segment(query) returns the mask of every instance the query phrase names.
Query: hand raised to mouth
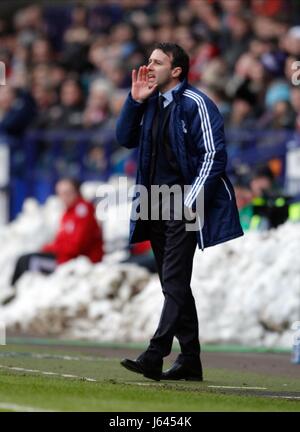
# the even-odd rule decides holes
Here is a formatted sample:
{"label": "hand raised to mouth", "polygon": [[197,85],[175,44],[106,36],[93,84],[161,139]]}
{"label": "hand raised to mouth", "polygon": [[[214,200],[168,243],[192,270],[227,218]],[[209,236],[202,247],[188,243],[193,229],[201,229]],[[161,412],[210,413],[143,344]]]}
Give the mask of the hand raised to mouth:
{"label": "hand raised to mouth", "polygon": [[149,76],[148,74],[149,70],[147,66],[141,66],[137,73],[136,69],[132,69],[132,85],[131,92],[132,98],[138,102],[144,102],[147,98],[153,94],[157,87],[157,84],[149,82]]}

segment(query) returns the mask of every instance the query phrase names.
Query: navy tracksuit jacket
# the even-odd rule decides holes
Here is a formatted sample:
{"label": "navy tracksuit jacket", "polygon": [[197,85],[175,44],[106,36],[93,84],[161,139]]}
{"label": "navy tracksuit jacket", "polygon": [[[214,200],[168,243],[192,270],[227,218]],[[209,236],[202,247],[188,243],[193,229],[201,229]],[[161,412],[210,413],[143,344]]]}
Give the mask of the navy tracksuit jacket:
{"label": "navy tracksuit jacket", "polygon": [[[184,198],[184,203],[187,207],[195,209],[195,202],[200,193],[204,192],[204,218],[198,215],[199,228],[196,232],[198,246],[203,250],[207,247],[230,240],[243,235],[236,203],[233,187],[225,171],[227,159],[223,122],[222,117],[213,101],[202,92],[190,85],[184,79],[177,91],[173,91],[174,101],[169,122],[169,137],[171,146],[186,185],[192,185]],[[117,122],[116,134],[119,144],[128,148],[139,147],[139,157],[136,184],[149,188],[149,175],[151,152],[153,121],[157,104],[158,91],[143,103],[137,103],[129,93]],[[132,217],[130,225],[130,244],[150,239],[143,221]],[[132,200],[139,200],[138,193]],[[132,211],[138,208],[136,201]]]}

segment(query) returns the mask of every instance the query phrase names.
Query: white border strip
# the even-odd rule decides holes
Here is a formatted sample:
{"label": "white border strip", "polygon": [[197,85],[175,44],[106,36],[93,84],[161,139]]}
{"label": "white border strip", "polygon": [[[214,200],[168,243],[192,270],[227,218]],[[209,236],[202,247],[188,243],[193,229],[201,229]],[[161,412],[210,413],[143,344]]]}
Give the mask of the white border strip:
{"label": "white border strip", "polygon": [[0,365],[0,369],[5,369],[20,372],[37,373],[43,375],[48,375],[57,376],[65,378],[73,378],[83,380],[90,382],[97,382],[97,380],[93,378],[79,376],[71,374],[60,374],[55,372],[36,370],[38,369],[29,369],[18,367],[13,367],[2,365]]}
{"label": "white border strip", "polygon": [[195,101],[198,107],[198,111],[199,115],[205,149],[206,150],[203,163],[198,177],[194,183],[185,200],[185,206],[191,206],[196,196],[199,191],[209,175],[213,162],[215,152],[213,140],[209,118],[205,104],[200,96],[193,92],[188,93],[187,89],[183,94],[187,97]]}
{"label": "white border strip", "polygon": [[229,389],[235,389],[252,390],[267,390],[267,388],[263,387],[255,387],[237,386],[222,386],[210,385],[207,387],[212,388]]}
{"label": "white border strip", "polygon": [[55,412],[51,410],[34,407],[29,406],[25,406],[16,404],[0,402],[0,409],[3,410],[18,412]]}
{"label": "white border strip", "polygon": [[221,179],[222,180],[229,195],[230,200],[232,200],[232,197],[228,187],[224,178],[222,176]]}
{"label": "white border strip", "polygon": [[205,164],[207,161],[205,156],[204,161],[201,168],[199,176],[193,185],[186,198],[186,205],[189,206],[193,203],[202,186],[205,182],[208,177],[212,167],[214,160],[214,156],[216,152],[212,131],[210,120],[206,105],[204,99],[198,94],[190,90],[186,89],[183,94],[188,97],[194,100],[197,104],[199,113],[204,143],[206,151],[205,155],[208,155],[209,160],[207,168]]}

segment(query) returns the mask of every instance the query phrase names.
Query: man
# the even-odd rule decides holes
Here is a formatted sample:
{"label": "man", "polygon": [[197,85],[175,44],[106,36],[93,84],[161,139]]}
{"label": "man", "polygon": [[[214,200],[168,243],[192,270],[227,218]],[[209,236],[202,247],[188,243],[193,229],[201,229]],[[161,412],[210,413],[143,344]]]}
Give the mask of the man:
{"label": "man", "polygon": [[[189,58],[182,48],[173,43],[159,43],[150,56],[148,65],[132,71],[132,88],[119,117],[116,131],[118,142],[128,148],[139,147],[139,164],[137,172],[137,185],[141,185],[149,190],[155,186],[167,185],[171,187],[177,184],[181,190],[187,185],[191,185],[184,197],[183,208],[196,209],[198,197],[204,194],[204,220],[197,211],[196,218],[200,225],[197,231],[187,229],[188,223],[194,222],[186,216],[177,221],[175,204],[170,204],[170,217],[168,221],[159,215],[158,220],[148,220],[136,219],[134,211],[139,208],[135,196],[131,221],[130,242],[150,240],[156,260],[164,298],[164,303],[158,327],[150,342],[149,347],[135,360],[125,359],[120,363],[128,369],[155,380],[166,379],[203,380],[198,331],[198,322],[196,308],[190,285],[194,252],[197,244],[202,249],[243,235],[236,205],[233,188],[225,173],[226,153],[222,117],[213,102],[205,95],[187,83],[187,78],[189,67]],[[174,335],[179,341],[181,351],[174,364],[168,371],[162,373],[163,358],[171,352]],[[158,206],[160,211],[164,204],[164,199],[153,202],[151,196],[150,203],[151,210]],[[140,204],[146,204],[141,199]]]}
{"label": "man", "polygon": [[2,134],[13,137],[20,137],[33,120],[36,114],[36,106],[35,102],[29,93],[24,90],[18,90],[8,85],[0,86],[0,134]]}
{"label": "man", "polygon": [[66,208],[61,220],[58,232],[53,242],[45,245],[40,252],[27,254],[22,256],[18,259],[12,279],[12,285],[14,285],[21,275],[28,270],[50,273],[55,269],[58,264],[64,263],[81,255],[86,256],[94,263],[102,261],[103,251],[102,233],[98,223],[95,217],[95,210],[93,204],[83,199],[80,193],[80,185],[75,180],[66,178],[58,181],[56,188],[56,192]]}
{"label": "man", "polygon": [[265,193],[269,193],[276,190],[275,183],[275,177],[271,169],[267,165],[263,165],[257,167],[254,171],[250,180],[250,188],[254,197],[262,197]]}

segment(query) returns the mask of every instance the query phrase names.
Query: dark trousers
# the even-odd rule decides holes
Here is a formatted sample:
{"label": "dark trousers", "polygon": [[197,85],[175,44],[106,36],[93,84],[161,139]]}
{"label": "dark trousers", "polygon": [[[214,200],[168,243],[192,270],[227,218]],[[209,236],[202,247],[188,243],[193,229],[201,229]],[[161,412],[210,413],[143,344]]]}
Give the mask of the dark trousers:
{"label": "dark trousers", "polygon": [[56,259],[54,254],[48,253],[29,253],[19,257],[16,264],[13,276],[12,275],[11,285],[14,285],[18,279],[22,276],[23,273],[29,270],[32,271],[38,271],[47,274],[53,272],[56,267]]}
{"label": "dark trousers", "polygon": [[152,356],[153,360],[164,357],[170,354],[174,336],[178,339],[181,349],[180,360],[186,361],[199,362],[200,350],[200,346],[198,332],[198,321],[195,303],[190,284],[192,274],[193,260],[197,242],[195,231],[186,231],[185,220],[166,220],[148,221],[151,245],[155,256],[162,289],[165,298],[158,327],[150,342],[146,354]]}

